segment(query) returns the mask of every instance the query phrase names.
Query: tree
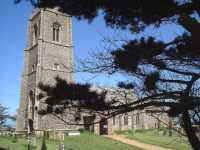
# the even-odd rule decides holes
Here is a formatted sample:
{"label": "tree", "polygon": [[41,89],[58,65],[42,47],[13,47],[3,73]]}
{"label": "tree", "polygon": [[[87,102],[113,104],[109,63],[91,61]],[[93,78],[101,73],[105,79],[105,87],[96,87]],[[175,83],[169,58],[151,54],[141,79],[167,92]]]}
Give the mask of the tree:
{"label": "tree", "polygon": [[16,116],[12,116],[8,114],[8,108],[0,104],[0,128],[3,127],[11,128],[11,129],[13,128],[9,126],[11,125],[6,124],[6,121],[9,120],[15,121],[16,120]]}
{"label": "tree", "polygon": [[6,120],[7,120],[9,116],[7,111],[8,109],[9,108],[2,106],[0,103],[0,127],[4,126],[6,122]]}
{"label": "tree", "polygon": [[[127,41],[119,48],[109,51],[109,57],[100,57],[103,55],[98,55],[97,60],[100,63],[89,64],[89,68],[96,72],[104,72],[108,73],[123,72],[133,77],[132,81],[128,83],[120,83],[120,87],[133,87],[138,92],[139,100],[130,103],[118,105],[111,103],[109,105],[104,102],[100,102],[102,108],[99,110],[114,110],[110,115],[114,115],[148,107],[153,106],[161,108],[170,116],[175,117],[179,117],[182,122],[182,125],[194,150],[198,150],[200,146],[200,142],[191,124],[199,124],[199,111],[200,99],[199,95],[200,63],[200,44],[199,40],[200,32],[200,25],[199,21],[200,13],[200,0],[161,0],[128,0],[126,1],[114,0],[37,0],[39,1],[30,0],[36,7],[53,7],[58,6],[60,10],[78,18],[79,19],[85,19],[91,22],[101,12],[108,26],[130,30],[133,34],[144,32],[149,26],[153,26],[159,29],[160,26],[164,26],[169,23],[177,24],[183,28],[185,32],[181,35],[177,36],[170,42],[160,41],[156,40],[155,37],[144,37]],[[64,96],[62,94],[54,93],[58,97]],[[48,89],[43,89],[48,93],[52,90]],[[53,93],[49,95],[53,97]],[[21,0],[15,0],[19,2]]]}

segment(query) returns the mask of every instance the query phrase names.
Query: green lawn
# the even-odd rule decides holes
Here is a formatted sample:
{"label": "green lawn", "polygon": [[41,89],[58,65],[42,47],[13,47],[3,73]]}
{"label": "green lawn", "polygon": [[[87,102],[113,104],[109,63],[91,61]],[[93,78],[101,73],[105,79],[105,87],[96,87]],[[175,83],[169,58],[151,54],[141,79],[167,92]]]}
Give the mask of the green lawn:
{"label": "green lawn", "polygon": [[[111,140],[102,136],[98,136],[93,134],[85,133],[78,136],[73,136],[75,137],[69,136],[71,137],[66,137],[64,142],[66,149],[67,150],[142,150],[128,145]],[[27,146],[26,141],[25,139],[18,139],[18,142],[14,143],[12,142],[12,138],[6,137],[0,137],[0,147],[2,147],[7,148],[9,145],[10,150],[27,150]],[[46,142],[47,144],[47,150],[57,150],[58,148],[58,143],[60,142],[51,140]],[[34,143],[35,142],[37,146],[33,149],[36,150],[40,150],[41,146],[41,139],[35,139]]]}
{"label": "green lawn", "polygon": [[[186,138],[181,136],[176,135],[178,134],[173,133],[173,137],[172,135],[171,137],[167,135],[167,129],[161,129],[159,130],[155,129],[151,129],[149,130],[141,130],[131,131],[133,130],[125,131],[119,131],[115,133],[119,134],[126,135],[126,137],[130,139],[134,139],[141,142],[150,144],[155,145],[162,146],[160,147],[170,148],[176,150],[192,150],[192,149],[188,143]],[[163,135],[163,133],[166,133],[166,135]]]}
{"label": "green lawn", "polygon": [[73,137],[66,137],[65,141],[65,145],[69,148],[72,148],[69,150],[140,150],[142,149],[135,148],[131,146],[121,143],[112,140],[104,137],[103,136],[99,136],[92,134],[86,133],[88,134],[83,134],[79,136]]}
{"label": "green lawn", "polygon": [[[27,139],[23,138],[21,138],[17,139],[17,142],[13,142],[13,138],[11,137],[7,137],[3,136],[5,137],[0,136],[0,147],[7,148],[9,147],[9,150],[27,150]],[[58,141],[48,140],[47,142],[46,140],[46,145],[48,149],[49,150],[56,150],[58,146],[56,145],[58,145]],[[42,143],[42,139],[38,139],[34,138],[32,140],[33,145],[35,145],[34,148],[34,150],[40,150]]]}

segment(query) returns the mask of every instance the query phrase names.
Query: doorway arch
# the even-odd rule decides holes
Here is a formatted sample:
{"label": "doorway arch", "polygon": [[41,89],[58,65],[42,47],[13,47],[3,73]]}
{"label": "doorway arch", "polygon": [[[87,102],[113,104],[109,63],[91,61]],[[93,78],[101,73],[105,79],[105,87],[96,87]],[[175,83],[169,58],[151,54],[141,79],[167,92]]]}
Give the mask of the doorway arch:
{"label": "doorway arch", "polygon": [[102,118],[100,122],[100,135],[107,135],[108,133],[108,120],[106,118]]}

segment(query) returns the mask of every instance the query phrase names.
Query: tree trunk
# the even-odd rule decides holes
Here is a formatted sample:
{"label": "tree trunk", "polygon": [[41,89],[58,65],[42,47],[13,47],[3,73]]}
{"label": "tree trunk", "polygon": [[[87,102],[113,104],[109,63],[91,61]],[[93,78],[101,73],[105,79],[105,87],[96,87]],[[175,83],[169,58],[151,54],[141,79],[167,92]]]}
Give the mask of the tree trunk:
{"label": "tree trunk", "polygon": [[200,150],[200,142],[198,138],[195,133],[194,129],[193,129],[191,121],[189,116],[188,111],[184,111],[186,112],[183,112],[182,117],[183,124],[182,125],[187,135],[189,141],[191,145],[194,150]]}

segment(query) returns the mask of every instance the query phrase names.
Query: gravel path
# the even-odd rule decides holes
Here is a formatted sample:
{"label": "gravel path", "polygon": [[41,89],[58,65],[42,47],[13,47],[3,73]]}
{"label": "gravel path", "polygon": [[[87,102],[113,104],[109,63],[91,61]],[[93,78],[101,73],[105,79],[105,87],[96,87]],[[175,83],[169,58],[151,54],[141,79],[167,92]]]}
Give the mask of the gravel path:
{"label": "gravel path", "polygon": [[173,149],[164,148],[157,146],[149,144],[142,143],[132,139],[129,139],[122,135],[107,135],[106,137],[120,142],[130,145],[146,150],[171,150]]}

